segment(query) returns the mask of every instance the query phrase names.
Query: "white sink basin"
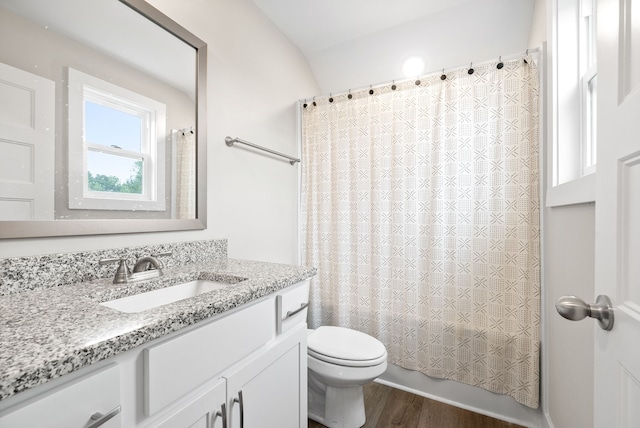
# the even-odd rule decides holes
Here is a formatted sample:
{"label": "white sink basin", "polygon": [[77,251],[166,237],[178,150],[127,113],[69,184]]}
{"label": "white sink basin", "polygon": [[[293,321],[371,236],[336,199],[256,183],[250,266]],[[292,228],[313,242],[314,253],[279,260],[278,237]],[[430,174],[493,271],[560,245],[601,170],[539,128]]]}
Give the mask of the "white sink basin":
{"label": "white sink basin", "polygon": [[101,303],[101,305],[127,313],[136,313],[196,296],[205,293],[229,287],[231,284],[207,280],[195,280],[189,282],[150,291],[118,299]]}

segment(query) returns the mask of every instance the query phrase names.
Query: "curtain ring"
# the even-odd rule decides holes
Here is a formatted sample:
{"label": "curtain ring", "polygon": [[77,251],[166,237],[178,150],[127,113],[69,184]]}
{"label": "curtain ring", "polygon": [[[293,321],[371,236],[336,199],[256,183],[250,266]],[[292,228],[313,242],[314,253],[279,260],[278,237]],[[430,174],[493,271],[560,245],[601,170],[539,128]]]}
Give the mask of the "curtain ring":
{"label": "curtain ring", "polygon": [[332,103],[333,103],[334,100],[331,93],[330,92],[329,102]]}
{"label": "curtain ring", "polygon": [[348,95],[348,99],[352,99],[353,95],[351,93],[349,88]]}
{"label": "curtain ring", "polygon": [[415,82],[415,85],[418,86],[419,86],[421,82],[420,81],[418,78],[418,76]]}
{"label": "curtain ring", "polygon": [[372,89],[372,85],[370,85],[370,87],[369,94],[372,95],[374,94],[374,90]]}
{"label": "curtain ring", "polygon": [[397,87],[395,84],[395,82],[393,79],[391,89],[395,91]]}
{"label": "curtain ring", "polygon": [[440,77],[441,80],[445,80],[447,78],[444,72],[444,67],[442,70],[442,73]]}
{"label": "curtain ring", "polygon": [[499,56],[499,63],[497,65],[497,69],[501,69],[505,66],[504,65],[502,61],[501,56]]}
{"label": "curtain ring", "polygon": [[474,73],[474,70],[472,66],[472,61],[470,64],[470,67],[468,71],[468,74],[471,75]]}
{"label": "curtain ring", "polygon": [[314,107],[318,105],[316,103],[315,100],[315,95],[313,98],[312,104]]}

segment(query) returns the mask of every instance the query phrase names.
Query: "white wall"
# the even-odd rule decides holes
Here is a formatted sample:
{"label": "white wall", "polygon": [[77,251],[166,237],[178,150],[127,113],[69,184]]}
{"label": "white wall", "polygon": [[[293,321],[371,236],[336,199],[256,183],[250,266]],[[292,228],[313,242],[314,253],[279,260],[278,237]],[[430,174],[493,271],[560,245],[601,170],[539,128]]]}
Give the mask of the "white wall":
{"label": "white wall", "polygon": [[310,93],[317,93],[319,89],[303,56],[258,10],[250,0],[151,0],[150,2],[207,43],[209,56],[208,67],[208,229],[204,231],[174,232],[101,236],[0,240],[0,258],[31,255],[216,238],[228,238],[230,257],[289,263],[297,262],[297,168],[283,161],[239,148],[229,148],[223,143],[226,135],[236,136],[287,153],[297,154],[295,101]]}
{"label": "white wall", "polygon": [[547,28],[546,24],[547,14],[546,0],[534,0],[532,17],[531,18],[531,25],[528,40],[528,48],[534,48],[539,47],[543,42],[547,41]]}
{"label": "white wall", "polygon": [[588,321],[573,322],[560,317],[555,310],[555,302],[561,295],[576,295],[588,302],[594,302],[595,215],[594,204],[582,204],[545,209],[545,259],[546,305],[547,309],[546,330],[547,335],[546,352],[548,372],[545,376],[547,380],[546,415],[555,428],[593,428],[593,392],[594,329],[597,323]]}
{"label": "white wall", "polygon": [[[406,79],[401,70],[404,60],[413,55],[421,55],[425,61],[425,73],[467,65],[471,62],[479,63],[506,55],[524,52],[529,38],[534,0],[484,0],[468,2],[433,15],[319,51],[308,56],[309,62],[324,94],[345,92],[350,88],[358,88],[372,84],[382,83],[396,79]],[[306,96],[318,95],[311,93]]]}

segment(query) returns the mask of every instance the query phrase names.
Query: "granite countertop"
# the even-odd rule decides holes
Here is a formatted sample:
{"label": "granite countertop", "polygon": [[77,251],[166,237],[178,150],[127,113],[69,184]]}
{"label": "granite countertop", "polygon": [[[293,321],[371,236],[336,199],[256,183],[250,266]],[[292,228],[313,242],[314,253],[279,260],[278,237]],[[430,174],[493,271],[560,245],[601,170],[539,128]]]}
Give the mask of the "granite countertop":
{"label": "granite countertop", "polygon": [[[195,264],[165,269],[163,277],[147,281],[120,285],[112,285],[112,279],[101,279],[0,297],[0,400],[86,366],[136,347],[192,324],[224,312],[309,278],[315,274],[315,269],[298,266],[228,259],[210,264]],[[124,313],[100,305],[99,303],[157,288],[190,281],[195,279],[207,279],[233,283],[228,287],[138,313]]]}

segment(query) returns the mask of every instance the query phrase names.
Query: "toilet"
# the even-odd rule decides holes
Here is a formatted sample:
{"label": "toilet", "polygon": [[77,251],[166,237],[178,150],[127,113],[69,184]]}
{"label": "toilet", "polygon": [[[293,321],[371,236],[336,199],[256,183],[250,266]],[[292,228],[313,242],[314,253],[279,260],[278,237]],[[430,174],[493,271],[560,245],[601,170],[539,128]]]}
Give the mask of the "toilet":
{"label": "toilet", "polygon": [[387,365],[387,352],[384,345],[378,340],[364,333],[346,328],[329,326],[323,326],[313,330],[309,329],[307,338],[308,358],[308,417],[330,428],[359,428],[366,422],[362,387],[385,372]]}

